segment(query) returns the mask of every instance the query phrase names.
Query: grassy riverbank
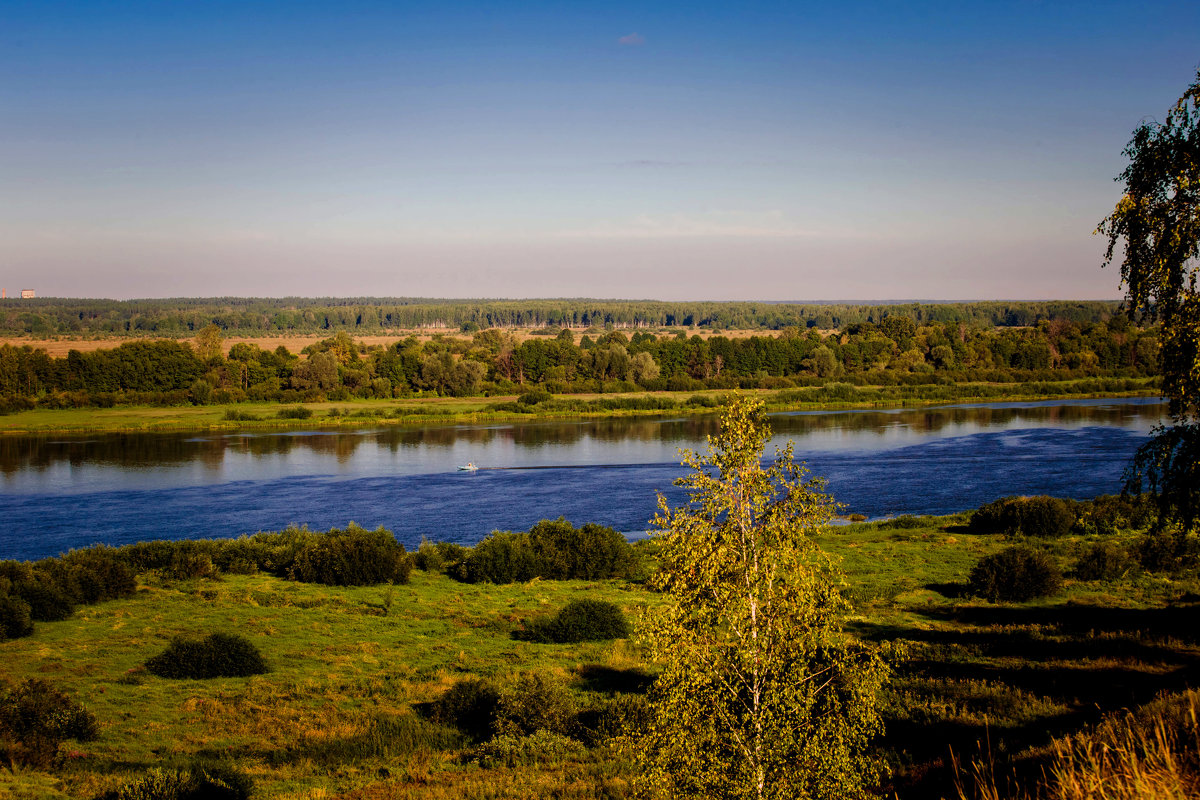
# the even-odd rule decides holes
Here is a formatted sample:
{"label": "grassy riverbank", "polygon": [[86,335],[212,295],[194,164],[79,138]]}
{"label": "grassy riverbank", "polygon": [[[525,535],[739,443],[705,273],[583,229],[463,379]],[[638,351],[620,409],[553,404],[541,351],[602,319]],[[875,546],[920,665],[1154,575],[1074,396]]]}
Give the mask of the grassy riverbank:
{"label": "grassy riverbank", "polygon": [[[565,418],[596,418],[664,414],[708,414],[728,391],[650,392],[596,395],[563,395],[523,404],[518,396],[461,398],[418,398],[308,403],[285,406],[275,402],[193,406],[121,406],[110,408],[36,409],[0,416],[0,434],[140,432],[188,432],[347,427],[442,423],[451,424]],[[1157,396],[1157,379],[1083,379],[1070,381],[1002,384],[978,383],[901,386],[857,386],[839,383],[801,389],[745,392],[761,397],[771,411],[898,407],[967,402],[1023,401],[1104,396]]]}
{"label": "grassy riverbank", "polygon": [[[153,767],[183,766],[197,758],[218,759],[251,775],[262,798],[624,797],[637,775],[602,739],[561,751],[509,753],[508,761],[484,758],[458,732],[427,720],[419,711],[464,678],[484,678],[503,685],[530,671],[563,681],[576,708],[598,707],[642,692],[653,667],[633,640],[565,645],[537,644],[512,638],[522,619],[550,612],[577,598],[610,600],[635,619],[658,601],[639,582],[533,580],[511,585],[465,584],[441,574],[416,570],[406,585],[347,588],[320,586],[255,574],[177,580],[156,572],[142,573],[134,597],[84,607],[62,622],[38,623],[33,636],[0,642],[0,684],[44,677],[80,700],[99,720],[100,736],[93,742],[68,744],[53,768],[0,770],[0,795],[21,798],[91,797]],[[975,561],[1012,543],[1010,536],[971,534],[961,515],[846,526],[824,534],[820,544],[841,561],[855,612],[849,621],[854,634],[870,640],[907,640],[909,652],[884,700],[889,732],[878,746],[895,768],[894,789],[902,799],[953,796],[948,749],[967,759],[985,742],[1003,763],[1036,764],[1051,737],[1099,720],[1102,713],[1147,703],[1159,692],[1194,684],[1200,639],[1193,623],[1200,584],[1194,573],[1146,573],[1132,566],[1112,581],[1067,580],[1063,593],[1037,602],[992,604],[966,595],[966,580]],[[238,630],[259,646],[272,670],[263,676],[202,681],[157,679],[140,667],[174,635]],[[1098,536],[1072,535],[1034,543],[1068,569]],[[1129,531],[1105,536],[1104,541],[1129,546],[1139,535]]]}

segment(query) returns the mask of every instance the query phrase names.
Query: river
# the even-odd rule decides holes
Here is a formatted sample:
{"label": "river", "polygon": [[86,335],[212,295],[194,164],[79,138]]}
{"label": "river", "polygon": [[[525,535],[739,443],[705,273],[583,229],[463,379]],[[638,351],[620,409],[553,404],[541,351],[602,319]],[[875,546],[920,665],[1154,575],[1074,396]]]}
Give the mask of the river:
{"label": "river", "polygon": [[[495,529],[522,530],[543,518],[564,516],[575,523],[600,522],[635,536],[646,530],[660,491],[674,504],[686,499],[671,483],[681,475],[678,448],[703,449],[705,436],[716,432],[716,417],[668,417],[491,424],[199,435],[123,434],[88,437],[0,436],[0,558],[36,559],[94,543],[121,544],[144,540],[234,536],[298,523],[320,530],[354,521],[366,527],[387,526],[411,550],[422,537],[471,544]],[[954,405],[916,409],[784,413],[771,416],[775,446],[793,440],[797,457],[828,482],[828,491],[851,512],[877,517],[898,514],[941,514],[967,509],[1007,494],[1052,494],[1080,499],[1120,491],[1122,470],[1153,427],[1165,419],[1166,407],[1158,397]],[[473,474],[456,470],[469,460],[483,468]]]}

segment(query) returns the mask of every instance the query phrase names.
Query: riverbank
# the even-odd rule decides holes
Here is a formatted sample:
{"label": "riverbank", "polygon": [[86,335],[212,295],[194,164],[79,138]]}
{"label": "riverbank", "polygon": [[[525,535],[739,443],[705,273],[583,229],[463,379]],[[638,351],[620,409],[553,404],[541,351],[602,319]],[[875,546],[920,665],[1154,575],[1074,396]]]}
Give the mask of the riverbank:
{"label": "riverbank", "polygon": [[[707,414],[718,406],[728,390],[690,392],[651,392],[548,396],[535,402],[520,402],[523,396],[448,398],[361,399],[284,405],[274,402],[197,406],[120,406],[109,408],[36,409],[0,416],[0,435],[125,433],[140,432],[227,432],[264,430],[357,428],[366,425],[466,424],[554,419],[621,417],[672,414]],[[967,402],[1032,401],[1105,397],[1141,397],[1158,395],[1158,379],[1085,379],[1069,381],[1001,384],[979,383],[902,386],[856,386],[840,383],[798,389],[745,391],[762,399],[770,411],[809,411],[915,407]]]}
{"label": "riverbank", "polygon": [[[93,797],[156,768],[174,769],[204,758],[252,775],[259,796],[301,799],[336,795],[361,798],[539,797],[626,798],[639,776],[609,740],[598,713],[638,704],[655,669],[636,639],[541,645],[516,636],[527,624],[579,599],[609,601],[633,620],[656,605],[660,597],[635,580],[539,580],[512,584],[460,583],[426,560],[405,584],[352,587],[325,586],[280,578],[240,566],[226,571],[199,551],[175,545],[181,555],[168,568],[141,571],[133,596],[82,607],[62,622],[38,622],[31,636],[0,642],[0,684],[43,678],[83,704],[98,719],[98,739],[64,744],[61,759],[49,766],[0,771],[0,795],[29,798]],[[1068,735],[1108,713],[1137,708],[1161,693],[1183,690],[1199,652],[1194,626],[1196,574],[1147,572],[1133,562],[1107,578],[1069,576],[1056,596],[1019,603],[991,603],[970,595],[968,580],[974,564],[1012,544],[1007,535],[971,531],[965,515],[909,518],[830,529],[817,540],[843,567],[846,594],[855,606],[847,629],[863,641],[905,641],[909,653],[880,702],[887,727],[876,752],[894,766],[885,794],[908,800],[954,796],[948,748],[965,764],[979,754],[973,743],[990,742],[998,780],[1015,768],[1037,775],[1052,736]],[[429,717],[429,705],[462,682],[474,679],[510,687],[532,673],[543,679],[553,700],[587,725],[557,739],[509,737],[484,748]],[[176,635],[201,636],[217,631],[238,630],[261,651],[272,671],[250,678],[172,680],[153,676],[143,665]],[[1023,540],[1072,571],[1099,544],[1134,553],[1142,534],[1119,522],[1112,531]]]}

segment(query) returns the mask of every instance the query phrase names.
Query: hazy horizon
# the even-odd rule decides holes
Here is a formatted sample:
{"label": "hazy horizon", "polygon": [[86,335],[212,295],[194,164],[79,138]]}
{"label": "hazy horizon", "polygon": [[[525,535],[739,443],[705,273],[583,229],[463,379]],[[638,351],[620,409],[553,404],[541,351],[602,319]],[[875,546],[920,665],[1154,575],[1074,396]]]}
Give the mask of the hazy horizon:
{"label": "hazy horizon", "polygon": [[0,286],[45,296],[130,299],[159,297],[346,296],[706,299],[761,302],[781,297],[936,296],[946,301],[1119,299],[1119,270],[1100,270],[1104,243],[1091,232],[1118,200],[1124,147],[1139,122],[1160,117],[1195,77],[1200,60],[1200,5],[1193,2],[821,4],[574,4],[391,3],[350,0],[341,4],[92,2],[0,3]]}

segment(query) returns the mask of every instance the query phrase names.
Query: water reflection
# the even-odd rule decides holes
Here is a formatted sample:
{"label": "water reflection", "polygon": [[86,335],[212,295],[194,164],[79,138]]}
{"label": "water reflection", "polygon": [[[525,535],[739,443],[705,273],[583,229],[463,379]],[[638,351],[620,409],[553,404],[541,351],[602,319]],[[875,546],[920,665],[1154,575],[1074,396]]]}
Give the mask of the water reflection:
{"label": "water reflection", "polygon": [[[132,485],[189,485],[305,474],[372,475],[440,473],[468,460],[493,467],[545,465],[678,463],[678,448],[703,449],[705,437],[717,433],[718,417],[706,416],[550,421],[520,424],[395,427],[366,430],[279,432],[214,435],[136,433],[74,438],[58,436],[14,436],[0,438],[0,472],[6,492],[72,491]],[[1111,426],[1144,433],[1163,419],[1165,407],[1157,397],[1140,399],[1065,401],[825,412],[792,412],[771,416],[777,445],[793,439],[798,453],[847,452],[901,447],[937,437],[964,436],[986,431]]]}
{"label": "water reflection", "polygon": [[[711,416],[567,421],[527,424],[215,435],[129,434],[86,438],[0,437],[0,519],[0,557],[35,558],[99,541],[116,544],[152,538],[228,536],[300,523],[323,529],[353,520],[366,526],[386,525],[411,547],[423,537],[472,543],[493,529],[525,529],[541,518],[565,515],[579,524],[593,520],[629,532],[645,530],[660,491],[674,503],[685,500],[672,481],[681,474],[677,448],[702,449],[705,436],[717,432],[717,418]],[[775,415],[776,444],[793,439],[797,452],[851,510],[872,516],[903,513],[942,513],[974,507],[1004,494],[1021,493],[1087,497],[1119,490],[1122,467],[1166,410],[1160,401],[1125,400]],[[456,466],[471,460],[487,468],[475,474],[457,472]]]}

